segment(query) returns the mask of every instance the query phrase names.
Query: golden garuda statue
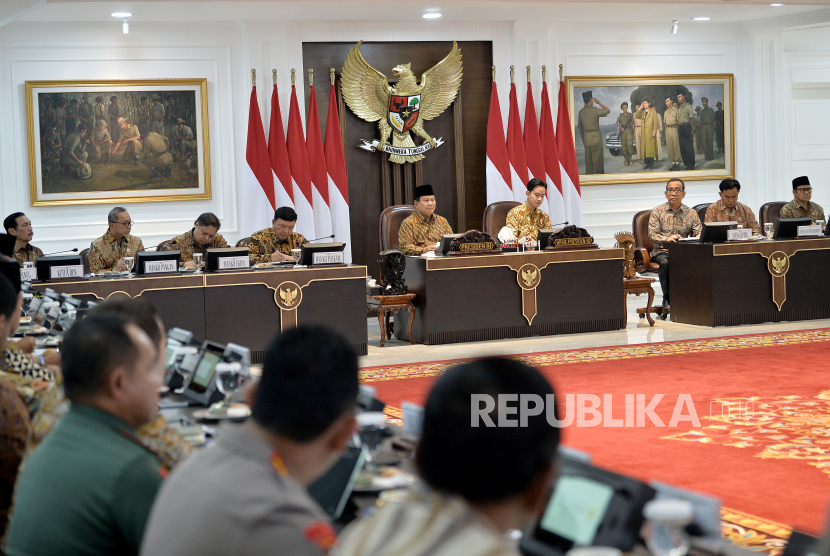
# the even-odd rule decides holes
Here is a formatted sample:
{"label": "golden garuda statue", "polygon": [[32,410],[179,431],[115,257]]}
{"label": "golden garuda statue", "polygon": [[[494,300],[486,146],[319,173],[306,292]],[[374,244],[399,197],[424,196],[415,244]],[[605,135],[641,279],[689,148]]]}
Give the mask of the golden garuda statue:
{"label": "golden garuda statue", "polygon": [[[367,121],[378,121],[381,139],[370,142],[364,140],[360,147],[372,151],[388,152],[390,161],[401,164],[424,159],[423,153],[444,143],[441,138],[434,139],[423,129],[423,122],[437,118],[455,99],[461,84],[462,72],[461,54],[455,42],[451,51],[444,59],[423,74],[419,85],[411,69],[411,64],[397,65],[391,72],[400,78],[395,86],[390,86],[386,76],[368,64],[360,53],[361,40],[349,53],[342,70],[341,89],[346,103],[357,116]],[[421,146],[415,145],[410,135],[410,130],[425,140]],[[390,133],[393,138],[389,146]]]}

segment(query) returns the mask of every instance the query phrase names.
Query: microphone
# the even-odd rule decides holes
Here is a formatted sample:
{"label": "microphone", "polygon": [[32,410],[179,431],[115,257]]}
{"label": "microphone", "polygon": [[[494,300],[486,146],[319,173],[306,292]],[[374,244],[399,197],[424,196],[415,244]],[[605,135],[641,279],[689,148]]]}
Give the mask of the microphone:
{"label": "microphone", "polygon": [[551,225],[551,229],[552,228],[556,226],[566,226],[570,224],[568,223],[570,222],[566,221],[565,222],[554,224]]}
{"label": "microphone", "polygon": [[77,252],[80,250],[77,248],[72,248],[74,249],[69,250],[54,252],[43,256],[50,256],[58,254],[73,252]]}
{"label": "microphone", "polygon": [[330,239],[335,238],[335,234],[331,234],[331,235],[318,238],[312,240],[308,240],[309,243],[324,239]]}

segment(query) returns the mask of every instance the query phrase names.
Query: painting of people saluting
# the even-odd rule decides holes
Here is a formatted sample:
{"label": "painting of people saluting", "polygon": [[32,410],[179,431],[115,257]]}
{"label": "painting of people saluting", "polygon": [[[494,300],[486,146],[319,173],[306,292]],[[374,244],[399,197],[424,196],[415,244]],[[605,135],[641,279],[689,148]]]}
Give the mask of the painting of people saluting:
{"label": "painting of people saluting", "polygon": [[734,141],[734,86],[732,74],[602,77],[566,77],[566,85],[581,185],[667,181],[672,175],[685,180],[708,180],[734,177],[735,160]]}
{"label": "painting of people saluting", "polygon": [[104,82],[26,81],[26,90],[29,142],[31,202],[33,206],[46,205],[210,199],[209,151],[207,109],[207,83],[205,79],[178,80],[137,80]]}

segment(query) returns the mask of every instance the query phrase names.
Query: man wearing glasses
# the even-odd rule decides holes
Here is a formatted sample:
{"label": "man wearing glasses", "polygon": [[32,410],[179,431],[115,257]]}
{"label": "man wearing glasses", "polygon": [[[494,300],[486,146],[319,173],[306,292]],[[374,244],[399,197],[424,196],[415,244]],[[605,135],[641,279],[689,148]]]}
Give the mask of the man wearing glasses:
{"label": "man wearing glasses", "polygon": [[128,212],[122,207],[115,207],[109,212],[108,219],[109,229],[103,236],[93,241],[90,247],[89,256],[90,270],[95,273],[100,273],[109,271],[118,272],[126,270],[124,257],[135,257],[136,253],[145,249],[140,238],[129,234],[133,223]]}
{"label": "man wearing glasses", "polygon": [[812,188],[807,176],[796,177],[792,182],[793,186],[794,199],[781,208],[780,218],[804,217],[810,217],[814,222],[819,220],[825,221],[823,208],[819,205],[810,201],[812,192]]}
{"label": "man wearing glasses", "polygon": [[662,319],[666,318],[670,312],[669,279],[669,254],[663,244],[674,242],[680,239],[699,236],[701,231],[701,223],[697,212],[682,203],[685,193],[685,183],[681,180],[676,178],[667,182],[665,194],[668,202],[658,206],[653,209],[649,219],[648,234],[654,246],[650,255],[652,260],[659,265],[658,275],[663,293],[662,312]]}

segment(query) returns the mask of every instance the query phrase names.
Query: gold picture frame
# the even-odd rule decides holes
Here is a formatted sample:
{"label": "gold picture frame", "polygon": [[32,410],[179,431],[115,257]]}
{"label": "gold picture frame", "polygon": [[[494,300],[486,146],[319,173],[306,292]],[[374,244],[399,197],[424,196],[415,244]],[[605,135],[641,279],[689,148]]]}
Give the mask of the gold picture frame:
{"label": "gold picture frame", "polygon": [[[148,202],[211,200],[211,190],[207,78],[179,79],[25,81],[28,136],[30,196],[32,206],[100,204],[127,204]],[[171,158],[146,156],[145,139],[123,144],[111,155],[107,152],[117,145],[121,128],[113,116],[116,112],[127,119],[127,125],[148,124],[152,132],[161,134]],[[81,136],[77,133],[78,125],[92,123],[94,129],[103,109],[105,125],[96,135],[101,141],[93,142],[89,130]],[[164,109],[162,120],[152,121],[152,96],[158,96]],[[77,141],[74,158],[64,151],[64,147]],[[188,136],[185,127],[190,128],[194,139],[183,141],[175,138]],[[180,132],[175,117],[185,120]],[[104,129],[109,133],[111,142],[107,144]],[[94,100],[102,97],[102,109]],[[80,161],[89,166],[79,170]],[[111,111],[110,104],[117,106]]]}
{"label": "gold picture frame", "polygon": [[[580,175],[580,185],[624,184],[629,183],[664,182],[674,176],[689,181],[735,178],[734,74],[697,74],[689,75],[604,76],[567,76],[565,84]],[[659,117],[649,121],[650,128],[655,129],[659,120],[660,129],[658,154],[662,157],[651,156],[651,167],[647,169],[644,154],[653,154],[654,142],[648,147],[639,144],[636,137],[632,138],[633,153],[630,165],[625,165],[624,138],[635,134],[632,126],[631,134],[624,135],[618,124],[622,102],[628,102],[628,114],[635,112],[635,103],[641,103],[648,96]],[[699,120],[703,114],[703,126],[698,122],[692,138],[693,169],[688,169],[688,149],[685,158],[676,149],[677,143],[673,141],[674,131],[667,128],[664,119],[666,97],[677,100],[677,89],[688,91],[686,102],[692,105],[694,119]],[[611,111],[599,120],[602,161],[598,162],[595,129],[587,138],[588,146],[594,153],[589,167],[586,157],[586,147],[579,127],[581,110],[587,105],[582,94],[591,91],[591,101],[598,101]],[[675,129],[682,137],[678,141],[688,148],[691,127]],[[595,127],[590,112],[586,111],[583,129]],[[712,112],[704,112],[702,97],[707,98],[709,108]],[[715,123],[710,125],[713,111],[715,115]],[[672,160],[669,150],[676,151]],[[672,148],[667,144],[671,138]]]}

